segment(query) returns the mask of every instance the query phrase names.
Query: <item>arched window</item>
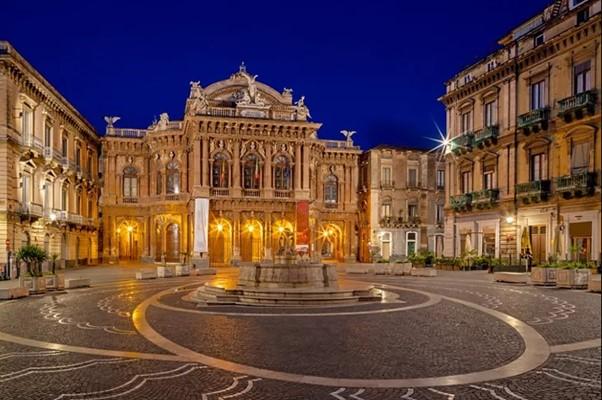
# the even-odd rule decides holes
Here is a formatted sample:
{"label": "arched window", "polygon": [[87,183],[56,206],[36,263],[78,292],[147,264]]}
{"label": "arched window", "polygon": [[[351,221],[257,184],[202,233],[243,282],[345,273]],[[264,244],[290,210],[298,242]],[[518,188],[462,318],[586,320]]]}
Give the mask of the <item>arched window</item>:
{"label": "arched window", "polygon": [[242,167],[243,169],[243,185],[244,189],[259,189],[260,187],[261,168],[260,167],[260,159],[258,155],[254,153],[251,153],[244,158]]}
{"label": "arched window", "polygon": [[283,155],[277,155],[274,160],[274,181],[276,190],[290,190],[291,186],[291,168],[289,158]]}
{"label": "arched window", "polygon": [[137,171],[135,167],[131,166],[126,166],[123,171],[123,198],[138,198],[138,186]]}
{"label": "arched window", "polygon": [[229,159],[227,155],[223,153],[217,153],[214,157],[212,169],[212,186],[218,188],[227,188],[229,185]]}
{"label": "arched window", "polygon": [[325,177],[324,186],[324,200],[325,204],[330,206],[338,204],[338,178],[333,174],[332,174]]}
{"label": "arched window", "polygon": [[167,173],[166,177],[167,181],[166,194],[178,194],[180,191],[180,178],[178,164],[174,161],[170,161],[167,166]]}

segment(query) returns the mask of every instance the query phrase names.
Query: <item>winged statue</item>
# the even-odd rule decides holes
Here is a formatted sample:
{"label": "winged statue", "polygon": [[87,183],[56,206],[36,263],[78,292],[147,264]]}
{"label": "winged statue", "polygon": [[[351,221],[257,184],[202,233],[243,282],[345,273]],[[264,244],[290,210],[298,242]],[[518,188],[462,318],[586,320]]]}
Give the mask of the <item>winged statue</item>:
{"label": "winged statue", "polygon": [[121,117],[115,116],[105,116],[104,119],[107,124],[107,128],[113,128],[115,122],[116,123],[119,119],[120,121]]}
{"label": "winged statue", "polygon": [[343,134],[348,142],[352,141],[352,136],[357,133],[357,131],[345,130],[341,130],[340,133]]}

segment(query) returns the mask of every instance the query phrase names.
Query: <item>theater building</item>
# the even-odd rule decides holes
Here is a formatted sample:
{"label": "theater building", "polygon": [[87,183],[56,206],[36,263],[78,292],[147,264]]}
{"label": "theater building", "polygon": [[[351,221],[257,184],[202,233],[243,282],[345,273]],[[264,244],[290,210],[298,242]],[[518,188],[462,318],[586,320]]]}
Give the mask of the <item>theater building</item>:
{"label": "theater building", "polygon": [[242,66],[227,79],[203,87],[199,82],[190,82],[190,92],[185,102],[183,119],[171,120],[165,112],[145,130],[116,127],[118,117],[107,117],[106,135],[102,140],[103,189],[101,198],[103,229],[103,260],[113,262],[120,260],[173,261],[192,256],[193,230],[194,198],[210,198],[209,239],[208,257],[214,266],[260,261],[269,262],[294,250],[306,250],[312,259],[328,261],[356,261],[358,252],[358,216],[357,197],[359,156],[361,152],[348,134],[345,141],[321,140],[318,135],[321,124],[312,121],[303,96],[294,101],[292,89],[277,90],[260,82]]}

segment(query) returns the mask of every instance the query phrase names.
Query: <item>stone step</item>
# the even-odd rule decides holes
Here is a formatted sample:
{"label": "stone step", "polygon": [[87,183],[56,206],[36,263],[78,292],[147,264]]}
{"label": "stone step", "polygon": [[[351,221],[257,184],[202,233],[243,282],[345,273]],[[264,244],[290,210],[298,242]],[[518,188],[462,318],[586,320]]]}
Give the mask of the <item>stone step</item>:
{"label": "stone step", "polygon": [[320,299],[316,298],[266,298],[259,296],[246,296],[239,299],[239,304],[250,305],[273,305],[301,306],[330,305],[334,305],[355,303],[359,302],[359,297],[354,296],[345,298],[340,298],[336,299],[330,298],[324,298]]}
{"label": "stone step", "polygon": [[316,292],[312,291],[306,292],[301,291],[299,292],[274,291],[254,290],[248,290],[244,289],[241,294],[243,296],[270,298],[305,298],[309,299],[316,298],[316,299],[329,298],[333,299],[346,298],[354,295],[354,291],[351,290],[342,292]]}

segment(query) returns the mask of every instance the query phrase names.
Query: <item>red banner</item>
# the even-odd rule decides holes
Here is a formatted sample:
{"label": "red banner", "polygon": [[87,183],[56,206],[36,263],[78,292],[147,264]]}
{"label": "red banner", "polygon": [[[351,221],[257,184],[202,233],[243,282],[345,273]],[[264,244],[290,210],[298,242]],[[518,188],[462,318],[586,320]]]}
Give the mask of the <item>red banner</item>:
{"label": "red banner", "polygon": [[296,236],[296,248],[297,252],[308,252],[309,250],[310,237],[309,222],[309,201],[300,201],[297,203],[296,214],[296,223],[297,227]]}

